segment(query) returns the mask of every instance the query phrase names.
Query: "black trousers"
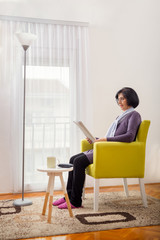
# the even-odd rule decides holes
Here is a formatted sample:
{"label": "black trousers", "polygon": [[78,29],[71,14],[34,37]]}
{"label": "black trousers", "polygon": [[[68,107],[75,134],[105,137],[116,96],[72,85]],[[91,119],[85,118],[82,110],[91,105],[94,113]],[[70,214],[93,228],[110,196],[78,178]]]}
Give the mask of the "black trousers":
{"label": "black trousers", "polygon": [[88,159],[84,153],[80,153],[80,154],[75,155],[70,158],[70,163],[73,164],[73,171],[69,172],[67,186],[67,191],[71,204],[75,206],[76,207],[80,207],[82,204],[82,194],[85,178],[85,169],[90,163]]}

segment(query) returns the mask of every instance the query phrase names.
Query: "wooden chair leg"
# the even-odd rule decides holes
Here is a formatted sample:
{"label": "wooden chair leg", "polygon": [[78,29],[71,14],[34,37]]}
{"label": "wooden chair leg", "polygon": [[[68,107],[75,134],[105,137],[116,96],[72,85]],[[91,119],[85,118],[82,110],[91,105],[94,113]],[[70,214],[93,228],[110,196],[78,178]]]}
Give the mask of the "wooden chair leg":
{"label": "wooden chair leg", "polygon": [[99,189],[99,179],[94,179],[94,211],[98,211],[98,203]]}
{"label": "wooden chair leg", "polygon": [[123,178],[123,184],[126,197],[130,196],[129,195],[128,187],[127,182],[127,178]]}
{"label": "wooden chair leg", "polygon": [[143,178],[139,178],[139,182],[140,186],[141,195],[144,207],[147,207],[148,206],[147,201],[145,190],[144,182]]}

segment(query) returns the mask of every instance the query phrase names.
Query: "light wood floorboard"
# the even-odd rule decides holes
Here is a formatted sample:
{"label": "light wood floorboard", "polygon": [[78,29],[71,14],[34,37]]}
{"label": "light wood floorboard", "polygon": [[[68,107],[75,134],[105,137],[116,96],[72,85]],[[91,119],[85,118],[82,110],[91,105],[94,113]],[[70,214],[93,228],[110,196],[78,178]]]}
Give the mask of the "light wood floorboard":
{"label": "light wood floorboard", "polygon": [[[34,238],[30,238],[27,240],[81,240],[132,240],[160,240],[160,225],[158,226],[140,227],[134,228],[120,229],[104,231],[90,232],[83,233],[77,234],[72,234],[56,236],[44,237]],[[145,184],[145,186],[146,194],[156,198],[160,199],[160,183],[156,183],[154,184]],[[101,187],[99,191],[104,192],[123,191],[123,187],[121,186],[116,186],[112,187]],[[16,199],[21,197],[21,195],[19,194],[0,194],[0,200],[9,199]],[[37,192],[35,193],[27,193],[26,192],[25,197],[38,197],[43,196],[46,194],[43,192]],[[131,185],[133,186],[129,186],[129,190],[139,190],[139,186],[137,185]],[[93,192],[93,188],[89,188],[85,190],[87,194]],[[58,195],[62,194],[62,191],[55,191],[54,194]],[[19,240],[23,240],[25,239],[21,239]]]}

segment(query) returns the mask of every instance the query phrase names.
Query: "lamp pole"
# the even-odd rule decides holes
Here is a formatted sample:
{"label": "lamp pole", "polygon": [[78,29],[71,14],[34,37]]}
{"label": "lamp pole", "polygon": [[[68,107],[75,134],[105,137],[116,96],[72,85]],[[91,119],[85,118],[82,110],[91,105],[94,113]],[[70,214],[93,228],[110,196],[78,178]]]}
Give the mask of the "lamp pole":
{"label": "lamp pole", "polygon": [[26,103],[25,105],[26,93],[26,52],[29,47],[29,46],[24,45],[22,46],[24,50],[24,82],[23,97],[23,145],[22,160],[22,199],[24,202],[24,167],[25,151],[25,107]]}
{"label": "lamp pole", "polygon": [[33,202],[28,199],[24,199],[24,181],[25,163],[25,110],[26,88],[26,52],[29,47],[31,43],[36,37],[35,35],[28,33],[16,33],[17,37],[21,44],[24,50],[24,74],[23,79],[24,77],[23,98],[23,132],[22,155],[22,199],[16,199],[13,204],[15,206],[27,206],[33,204],[31,203]]}

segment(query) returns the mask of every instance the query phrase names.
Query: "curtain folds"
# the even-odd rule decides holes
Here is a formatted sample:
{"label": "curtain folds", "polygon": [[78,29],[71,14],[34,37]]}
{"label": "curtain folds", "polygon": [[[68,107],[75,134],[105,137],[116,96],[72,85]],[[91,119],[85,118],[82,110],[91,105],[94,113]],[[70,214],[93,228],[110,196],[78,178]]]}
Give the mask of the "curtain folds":
{"label": "curtain folds", "polygon": [[[83,136],[73,123],[73,120],[81,119],[88,127],[90,124],[90,119],[92,112],[89,100],[90,88],[88,73],[88,27],[46,23],[38,23],[9,20],[0,20],[0,40],[1,48],[0,61],[4,63],[1,73],[1,81],[8,85],[10,102],[10,130],[11,140],[10,159],[11,171],[13,178],[13,192],[21,192],[22,160],[22,134],[23,118],[22,114],[23,108],[23,74],[24,52],[15,36],[15,32],[30,32],[37,35],[37,40],[34,41],[27,51],[26,90],[26,108],[25,131],[25,191],[45,190],[47,181],[47,175],[37,172],[36,168],[46,164],[47,156],[56,156],[59,162],[68,162],[71,155],[78,153],[80,149],[80,140]],[[56,184],[58,189],[59,183]]]}

